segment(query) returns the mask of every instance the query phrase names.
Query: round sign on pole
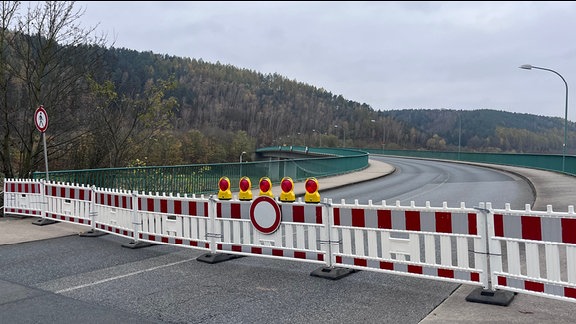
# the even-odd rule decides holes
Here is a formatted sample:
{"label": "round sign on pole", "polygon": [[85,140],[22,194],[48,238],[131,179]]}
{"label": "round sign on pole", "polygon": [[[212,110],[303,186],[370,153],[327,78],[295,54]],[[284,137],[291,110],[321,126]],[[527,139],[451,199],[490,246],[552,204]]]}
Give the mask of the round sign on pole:
{"label": "round sign on pole", "polygon": [[35,112],[34,119],[36,127],[41,133],[45,132],[48,126],[48,116],[46,111],[43,106],[44,105],[40,105],[36,110]]}
{"label": "round sign on pole", "polygon": [[281,222],[281,212],[280,208],[277,203],[273,198],[266,196],[260,196],[255,199],[251,205],[250,210],[250,219],[254,227],[260,232],[264,234],[271,234],[275,232],[278,228]]}

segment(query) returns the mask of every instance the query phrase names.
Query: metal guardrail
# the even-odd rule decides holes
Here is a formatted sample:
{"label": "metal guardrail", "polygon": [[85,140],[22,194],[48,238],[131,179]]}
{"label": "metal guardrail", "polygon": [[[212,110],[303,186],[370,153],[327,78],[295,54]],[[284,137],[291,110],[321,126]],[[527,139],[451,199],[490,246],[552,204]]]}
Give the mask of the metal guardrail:
{"label": "metal guardrail", "polygon": [[[285,177],[289,177],[296,181],[302,181],[309,177],[319,178],[357,171],[368,167],[369,154],[364,151],[352,149],[328,149],[291,146],[292,147],[275,147],[259,149],[256,153],[289,153],[288,157],[274,158],[270,157],[265,161],[235,163],[199,164],[175,166],[115,168],[56,171],[49,171],[50,180],[63,183],[80,184],[105,188],[115,188],[121,190],[131,190],[141,192],[157,192],[187,194],[202,194],[218,192],[218,182],[221,177],[225,176],[229,178],[232,184],[237,184],[242,176],[257,180],[252,182],[255,188],[260,178],[267,177],[273,182],[279,182]],[[45,179],[45,172],[33,172],[33,179]]]}
{"label": "metal guardrail", "polygon": [[[559,172],[571,175],[576,175],[576,157],[568,155],[564,157],[561,155],[548,154],[510,153],[486,153],[464,152],[447,152],[414,150],[390,150],[366,149],[365,151],[374,154],[378,154],[398,156],[427,158],[430,159],[438,159],[482,163],[494,164],[532,168],[550,171]],[[564,167],[563,166],[563,158],[565,158]]]}
{"label": "metal guardrail", "polygon": [[[576,156],[570,156],[533,154],[448,152],[413,150],[392,150],[333,148],[316,148],[301,146],[277,146],[258,149],[255,153],[266,161],[234,163],[199,164],[176,166],[160,166],[59,171],[49,171],[50,179],[58,182],[91,185],[106,188],[114,188],[144,192],[159,192],[189,194],[214,193],[218,191],[218,181],[223,176],[228,177],[233,185],[239,182],[242,176],[250,177],[255,188],[260,177],[269,177],[273,183],[279,182],[285,177],[289,177],[296,181],[302,181],[309,177],[320,178],[362,170],[368,166],[369,154],[377,154],[484,163],[526,167],[565,173],[571,175],[576,175]],[[33,172],[33,179],[44,179],[45,172]]]}

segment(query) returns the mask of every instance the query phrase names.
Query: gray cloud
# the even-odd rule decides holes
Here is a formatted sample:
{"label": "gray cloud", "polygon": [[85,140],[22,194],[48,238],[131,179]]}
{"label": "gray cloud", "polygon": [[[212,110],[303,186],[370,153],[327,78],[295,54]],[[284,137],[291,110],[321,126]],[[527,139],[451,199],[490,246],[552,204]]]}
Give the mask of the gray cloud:
{"label": "gray cloud", "polygon": [[[87,9],[82,21],[89,27],[99,23],[99,30],[115,37],[114,46],[223,63],[264,73],[278,73],[290,79],[306,83],[378,109],[428,108],[433,109],[493,109],[550,116],[564,117],[565,88],[562,80],[552,73],[538,70],[527,71],[517,68],[524,63],[555,69],[564,76],[570,86],[576,79],[576,44],[571,41],[571,32],[576,30],[576,2],[275,2],[174,2],[170,1],[128,2],[78,1],[77,6]],[[574,121],[576,97],[570,93],[569,119]]]}

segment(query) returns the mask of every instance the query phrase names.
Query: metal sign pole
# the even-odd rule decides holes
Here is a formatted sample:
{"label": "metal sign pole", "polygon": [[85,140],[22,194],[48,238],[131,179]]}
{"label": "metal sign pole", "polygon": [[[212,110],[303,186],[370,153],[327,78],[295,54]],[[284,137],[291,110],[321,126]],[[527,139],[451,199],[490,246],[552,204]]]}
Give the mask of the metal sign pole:
{"label": "metal sign pole", "polygon": [[48,161],[47,156],[47,150],[46,143],[45,132],[43,132],[42,135],[43,139],[43,143],[44,157],[45,165],[46,181],[49,181]]}
{"label": "metal sign pole", "polygon": [[46,176],[46,181],[49,181],[48,160],[47,157],[47,151],[45,133],[47,129],[48,125],[48,115],[42,104],[36,110],[34,116],[34,121],[37,128],[42,134],[43,142],[44,156]]}

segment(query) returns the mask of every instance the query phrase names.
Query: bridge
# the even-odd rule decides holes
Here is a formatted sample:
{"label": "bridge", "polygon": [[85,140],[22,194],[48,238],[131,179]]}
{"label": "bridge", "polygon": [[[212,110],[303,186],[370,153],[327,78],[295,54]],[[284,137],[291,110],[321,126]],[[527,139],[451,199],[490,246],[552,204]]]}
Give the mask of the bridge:
{"label": "bridge", "polygon": [[[455,219],[453,215],[466,214],[469,218],[472,213],[475,219],[479,219],[485,217],[491,217],[498,222],[502,224],[500,229],[496,229],[494,233],[499,232],[496,236],[501,238],[502,241],[506,238],[504,233],[509,231],[506,224],[509,224],[516,223],[516,219],[520,220],[520,227],[510,231],[512,232],[516,232],[511,239],[510,244],[506,243],[507,248],[514,247],[519,241],[526,240],[526,242],[521,242],[522,246],[526,245],[527,247],[532,246],[546,246],[547,251],[551,249],[542,237],[550,234],[543,234],[557,231],[562,234],[554,234],[556,241],[550,243],[555,246],[567,243],[565,252],[562,247],[560,254],[566,254],[570,261],[574,256],[572,255],[573,251],[571,246],[573,238],[569,234],[564,233],[575,232],[572,230],[573,224],[573,210],[566,213],[563,212],[559,213],[548,210],[545,212],[536,212],[529,210],[516,211],[508,210],[494,210],[490,211],[490,208],[486,208],[489,210],[488,214],[484,215],[482,213],[483,211],[472,208],[461,208],[454,210],[447,209],[442,207],[436,208],[428,206],[406,206],[384,205],[371,205],[363,206],[331,203],[325,206],[321,204],[323,208],[332,208],[333,211],[326,214],[331,215],[339,214],[339,220],[337,223],[334,219],[332,222],[334,226],[339,227],[341,238],[349,244],[350,248],[345,248],[339,252],[336,252],[336,255],[324,254],[327,259],[334,259],[337,261],[332,264],[326,264],[327,268],[333,266],[340,268],[350,268],[371,271],[369,264],[374,256],[368,251],[356,251],[356,249],[362,249],[358,246],[354,247],[355,236],[360,235],[360,238],[365,238],[369,240],[371,235],[381,233],[379,232],[367,225],[369,222],[366,214],[373,210],[376,214],[390,212],[396,218],[400,217],[405,224],[403,228],[395,228],[391,222],[389,226],[384,226],[384,229],[391,233],[395,231],[398,232],[406,232],[404,231],[412,232],[417,231],[415,232],[423,231],[424,236],[429,235],[425,233],[430,233],[431,236],[438,237],[439,243],[448,238],[452,241],[452,236],[456,235],[456,241],[458,241],[458,237],[463,238],[463,235],[473,235],[472,239],[477,239],[478,229],[474,232],[470,232],[470,222],[467,227],[465,224],[454,223],[451,219],[448,224],[444,221],[445,217]],[[483,273],[487,273],[485,269],[476,273],[472,272],[469,273],[469,279],[464,280],[462,274],[458,275],[454,275],[454,272],[463,271],[465,268],[467,272],[474,267],[466,266],[458,265],[457,269],[450,268],[452,269],[441,268],[442,263],[432,267],[438,271],[436,275],[432,275],[427,267],[435,263],[430,259],[426,259],[424,263],[421,265],[414,264],[410,265],[410,260],[413,258],[418,259],[418,251],[412,249],[412,252],[408,253],[403,259],[389,256],[385,258],[387,260],[382,260],[379,262],[384,262],[386,268],[381,268],[377,271],[394,271],[398,273],[404,272],[404,275],[418,275],[420,274],[429,277],[436,277],[435,280],[453,280],[456,282],[460,282],[465,281],[469,284],[478,285],[487,278],[485,275],[483,280],[479,280],[483,275]],[[515,289],[519,289],[524,293],[537,293],[539,292],[534,290],[542,290],[543,294],[549,297],[551,291],[560,291],[555,287],[559,287],[557,278],[537,278],[530,278],[528,286],[525,282],[523,285],[526,286],[521,289],[517,287],[507,287],[502,285],[503,276],[502,279],[497,279],[498,283],[498,288],[503,289],[510,289],[510,291],[514,291]],[[234,220],[232,219],[244,220],[244,225],[239,225],[238,229],[242,229],[245,224],[247,224],[246,219],[246,215],[242,215],[242,210],[246,209],[246,206],[250,206],[250,202],[242,202],[234,200],[227,202],[219,202],[221,205],[220,209],[229,209],[231,211],[235,209],[239,209],[241,215],[238,215],[238,219],[231,214],[228,216],[223,215],[220,217],[228,218],[227,222],[230,222],[230,233],[234,232],[235,225],[233,225]],[[143,240],[138,237],[126,235],[128,237],[135,238],[135,241],[140,241],[163,244],[171,244],[169,235],[165,237],[163,229],[158,229],[158,232],[154,232],[153,230],[147,229]],[[436,225],[432,225],[436,230],[430,228],[425,229],[417,226],[424,226],[422,222],[425,221],[421,217],[418,222],[421,225],[417,225],[408,219],[416,216],[411,212],[418,211],[420,214],[419,218],[424,214],[429,213],[436,214]],[[250,255],[254,255],[253,252],[246,252],[242,246],[242,244],[235,244],[239,242],[231,242],[229,247],[224,246],[229,243],[223,243],[225,241],[220,241],[224,248],[217,251],[222,252],[240,255],[248,253]],[[79,223],[75,217],[70,218],[69,214],[71,214],[61,210],[59,211],[51,211],[52,217],[61,221],[67,221],[75,223]],[[67,192],[70,188],[60,184],[49,184],[51,191],[57,193],[53,198],[63,200],[70,199],[70,197],[58,197],[58,193]],[[574,298],[572,290],[574,286],[572,279],[569,279],[565,285],[563,291],[569,293],[564,296],[560,296],[560,299],[565,299],[570,300]],[[545,219],[559,219],[561,224],[568,224],[565,228],[569,230],[563,230],[562,227],[554,229],[554,227],[549,227],[549,222]],[[468,227],[468,233],[462,232],[448,233],[446,227],[450,223],[450,227],[462,229]],[[89,221],[91,226],[93,224],[99,225],[97,224],[102,221],[97,222],[90,218],[90,216],[85,215],[77,218],[82,220],[83,223],[85,220],[87,225]],[[117,233],[117,225],[109,228],[97,228],[97,230],[102,230],[111,234]],[[174,212],[168,213],[163,213],[161,207],[159,211],[153,210],[147,212],[158,214],[163,218],[162,214],[166,214],[166,217],[174,216]],[[559,272],[557,276],[560,277],[565,277],[572,278],[574,274],[570,274],[570,266],[567,267],[568,273],[563,274]],[[291,203],[289,207],[300,206],[305,210],[309,209],[309,205],[296,203]],[[534,232],[530,229],[536,224],[545,230],[542,232]],[[451,254],[448,250],[441,248],[442,250],[432,251],[430,255],[437,253],[446,254]],[[265,242],[270,242],[270,238],[265,238],[260,248],[265,249],[270,246]],[[164,199],[160,197],[155,196],[153,197],[146,197],[146,199],[151,199],[154,201]],[[432,246],[424,242],[420,241],[419,245],[424,244],[425,249]],[[105,193],[108,195],[120,197],[122,194],[109,193]],[[548,263],[548,260],[552,261],[555,257],[546,256],[545,258]],[[325,252],[320,248],[319,248],[312,252]],[[477,247],[481,248],[482,246],[486,246],[485,244],[480,242]],[[360,212],[365,215],[360,218],[356,217]],[[555,270],[550,270],[551,276],[555,276]],[[301,216],[305,219],[308,218],[307,214],[306,212]],[[480,286],[486,287],[487,282],[482,282]],[[522,224],[529,224],[530,227],[523,228]],[[294,234],[297,236],[303,234],[298,234],[298,230],[296,228]],[[274,246],[279,246],[277,241],[273,240]],[[318,223],[315,225],[310,225],[313,226],[324,225],[324,223]],[[248,245],[252,247],[254,246],[254,242],[250,242]],[[17,190],[10,189],[8,192],[17,192]],[[379,256],[382,255],[382,251],[375,253]],[[538,245],[536,241],[542,241],[542,245]],[[481,252],[485,254],[489,251],[483,252],[480,250],[476,250],[476,252]],[[312,251],[308,251],[299,251],[307,254]],[[213,255],[215,251],[211,250],[209,254]],[[286,236],[286,229],[284,229],[283,236]],[[108,206],[117,209],[119,206]],[[389,245],[393,245],[393,241],[389,241]],[[314,241],[309,236],[308,241]],[[202,200],[204,202],[210,204],[209,200],[206,201]],[[164,203],[158,202],[160,207]],[[518,231],[523,234],[517,236]],[[176,237],[183,237],[179,233]],[[403,249],[400,245],[396,249]],[[409,265],[409,267],[405,269],[404,265]],[[151,239],[150,234],[156,237]],[[283,209],[285,204],[280,204]],[[30,212],[37,209],[31,208]],[[518,276],[513,276],[516,281]],[[399,213],[405,213],[402,217]],[[292,223],[296,222],[296,220],[292,219]],[[126,229],[130,227],[129,223],[126,227]],[[436,243],[436,237],[432,240]],[[293,254],[292,257],[293,258],[298,254]],[[295,249],[296,245],[290,246]],[[392,258],[397,261],[391,262]],[[324,213],[322,211],[322,218],[324,217]],[[218,216],[213,220],[217,221]],[[397,268],[394,262],[400,267]],[[97,201],[95,205],[100,205]],[[449,234],[451,235],[441,236],[445,234]],[[176,215],[177,219],[179,217],[177,213]],[[329,230],[328,233],[335,230]],[[166,242],[164,242],[164,237],[166,238]],[[445,243],[449,245],[454,243]],[[551,252],[552,255],[557,252]],[[482,263],[482,261],[478,261],[477,263]],[[409,270],[412,265],[412,271]],[[536,271],[535,269],[527,271]],[[97,196],[96,192],[93,196]],[[349,212],[349,216],[345,215]],[[303,224],[299,226],[307,226]],[[360,239],[360,241],[364,241],[364,239]],[[291,244],[298,244],[294,242],[293,242]],[[415,243],[407,243],[411,245]],[[487,244],[488,248],[491,244]],[[535,255],[539,255],[537,251]],[[452,257],[448,257],[448,259],[452,259]],[[415,267],[423,267],[421,268],[413,268]],[[539,273],[536,277],[540,277]],[[479,281],[475,281],[477,277]],[[115,224],[118,224],[117,219]],[[301,257],[297,257],[296,258],[301,259]],[[391,263],[393,264],[386,265],[386,264]],[[538,240],[535,239],[539,236]],[[331,207],[325,207],[329,205]],[[351,217],[348,220],[347,217]],[[325,223],[331,223],[329,221]],[[105,226],[111,226],[110,224]],[[352,227],[349,230],[348,227]],[[329,239],[326,241],[330,241],[330,237]],[[240,239],[240,243],[241,243],[242,239]],[[370,251],[370,245],[368,249]],[[530,247],[533,249],[536,247]],[[409,254],[411,253],[417,253],[415,254]],[[370,257],[367,260],[366,257]],[[465,259],[464,257],[459,259]],[[553,285],[554,287],[550,286],[548,285]],[[433,235],[432,233],[436,231]],[[414,240],[419,240],[415,238]]]}

